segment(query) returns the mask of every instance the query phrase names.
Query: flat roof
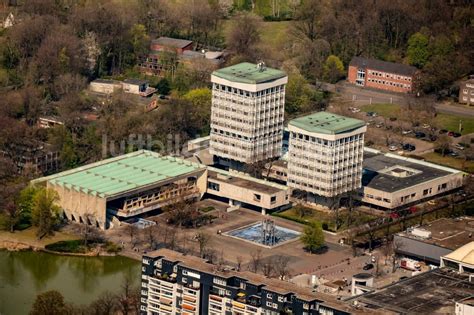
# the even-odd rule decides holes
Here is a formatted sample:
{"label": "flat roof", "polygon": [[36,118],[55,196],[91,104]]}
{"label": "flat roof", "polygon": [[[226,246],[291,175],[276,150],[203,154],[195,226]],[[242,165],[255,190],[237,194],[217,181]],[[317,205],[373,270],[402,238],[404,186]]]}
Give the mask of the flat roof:
{"label": "flat roof", "polygon": [[147,84],[148,82],[145,80],[133,78],[128,78],[130,79],[125,79],[123,82],[128,84],[139,85]]}
{"label": "flat roof", "polygon": [[141,150],[135,152],[108,159],[82,167],[56,174],[46,178],[50,183],[101,197],[109,197],[129,191],[144,187],[178,176],[195,171],[206,167],[196,163],[173,157],[163,156],[153,152],[145,150]]}
{"label": "flat roof", "polygon": [[452,250],[457,249],[473,240],[471,236],[474,230],[474,218],[470,217],[463,217],[459,218],[441,218],[439,219],[419,227],[432,233],[430,238],[424,238],[414,235],[408,231],[398,233],[398,235],[408,238],[413,239],[429,244],[435,245]]}
{"label": "flat roof", "polygon": [[[440,166],[430,163],[400,156],[393,154],[385,154],[366,149],[364,150],[362,186],[388,192],[393,192],[411,187],[418,184],[455,173],[460,171]],[[405,177],[399,177],[393,176],[386,172],[390,168],[398,166],[411,169],[416,171],[412,175]]]}
{"label": "flat roof", "polygon": [[217,181],[223,182],[243,188],[253,190],[251,191],[259,192],[267,194],[274,194],[283,191],[288,190],[287,186],[278,184],[273,182],[263,180],[255,178],[250,176],[239,174],[230,173],[230,172],[215,168],[211,167],[208,167],[208,178],[213,179]]}
{"label": "flat roof", "polygon": [[460,274],[447,268],[440,268],[408,278],[366,294],[352,298],[351,300],[357,300],[375,309],[388,310],[404,314],[455,314],[455,302],[474,295],[474,283],[469,281],[469,274],[464,273]]}
{"label": "flat roof", "polygon": [[346,132],[365,126],[365,122],[364,121],[327,112],[318,112],[313,114],[297,118],[290,121],[289,124],[290,125],[300,128],[309,132],[327,134],[338,134]]}
{"label": "flat roof", "polygon": [[418,70],[415,67],[403,64],[391,62],[384,61],[375,59],[370,59],[356,56],[351,59],[350,66],[355,66],[361,68],[368,68],[368,69],[381,71],[389,73],[393,73],[408,76],[412,76]]}
{"label": "flat roof", "polygon": [[213,75],[230,81],[251,84],[255,84],[273,81],[280,78],[286,77],[287,75],[285,72],[280,70],[266,67],[259,69],[257,65],[252,63],[244,62],[217,70],[212,73]]}
{"label": "flat roof", "polygon": [[175,38],[165,37],[160,37],[160,38],[153,40],[152,39],[152,44],[156,44],[168,47],[179,48],[184,48],[192,44],[193,42],[189,40]]}
{"label": "flat roof", "polygon": [[291,282],[265,277],[262,275],[246,271],[237,271],[229,270],[225,271],[219,270],[217,266],[210,263],[206,260],[192,255],[187,255],[168,249],[163,248],[146,254],[143,256],[154,258],[162,257],[167,260],[180,263],[183,267],[187,267],[199,271],[209,273],[227,279],[234,277],[244,279],[253,284],[258,285],[263,285],[265,290],[285,295],[291,293],[295,294],[299,298],[308,302],[317,301],[323,305],[327,305],[339,310],[341,310],[355,314],[383,314],[376,311],[366,310],[361,311],[353,308],[346,304],[338,300],[333,296],[319,292],[315,293],[309,288],[301,287]]}

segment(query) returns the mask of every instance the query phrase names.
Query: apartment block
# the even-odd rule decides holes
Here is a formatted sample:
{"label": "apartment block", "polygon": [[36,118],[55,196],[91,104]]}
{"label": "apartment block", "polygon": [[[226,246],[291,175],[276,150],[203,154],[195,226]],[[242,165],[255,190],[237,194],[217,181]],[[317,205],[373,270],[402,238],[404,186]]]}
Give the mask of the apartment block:
{"label": "apartment block", "polygon": [[268,68],[263,64],[242,63],[214,71],[211,77],[213,86],[212,93],[211,127],[210,140],[210,153],[222,159],[226,159],[243,163],[251,163],[276,157],[281,156],[283,131],[285,96],[285,86],[288,81],[286,73],[276,69]]}
{"label": "apartment block", "polygon": [[294,119],[289,122],[290,139],[289,144],[288,169],[288,186],[316,195],[326,197],[333,197],[361,187],[363,155],[364,147],[364,134],[367,128],[363,121],[326,112],[319,112],[310,115]]}
{"label": "apartment block", "polygon": [[198,257],[182,254],[166,249],[160,249],[142,257],[141,299],[140,314],[145,315],[224,315],[233,314],[237,315],[288,314],[314,315],[319,314],[350,314],[351,307],[339,302],[333,297],[319,293],[315,294],[309,289],[303,288],[289,282],[266,278],[260,275],[248,272],[240,272],[219,268]]}
{"label": "apartment block", "polygon": [[348,74],[348,80],[349,82],[358,86],[378,89],[401,93],[409,93],[413,91],[413,82],[417,69],[414,67],[402,64],[358,57],[353,57],[349,65]]}
{"label": "apartment block", "polygon": [[464,81],[460,84],[459,95],[459,103],[463,104],[467,104],[469,106],[473,106],[474,104],[474,76],[470,76],[469,80]]}

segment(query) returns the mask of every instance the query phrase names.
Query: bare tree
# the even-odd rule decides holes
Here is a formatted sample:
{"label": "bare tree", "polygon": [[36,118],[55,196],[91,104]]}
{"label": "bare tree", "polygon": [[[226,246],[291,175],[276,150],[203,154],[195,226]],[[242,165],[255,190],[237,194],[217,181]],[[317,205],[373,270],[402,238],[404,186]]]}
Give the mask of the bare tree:
{"label": "bare tree", "polygon": [[289,268],[290,257],[281,255],[278,255],[274,260],[273,262],[275,271],[281,280],[284,280],[289,274],[290,273]]}
{"label": "bare tree", "polygon": [[106,292],[103,294],[89,306],[89,313],[92,313],[98,315],[108,315],[113,314],[117,311],[118,305],[118,298],[109,292]]}
{"label": "bare tree", "polygon": [[227,48],[231,51],[236,55],[244,59],[252,60],[256,59],[258,54],[257,49],[257,45],[260,39],[260,23],[257,17],[250,14],[242,14],[239,18],[235,19],[228,36],[227,41]]}
{"label": "bare tree", "polygon": [[274,271],[274,269],[273,265],[271,261],[267,260],[266,262],[262,264],[262,273],[267,277],[271,277]]}
{"label": "bare tree", "polygon": [[203,231],[200,231],[196,234],[195,238],[198,242],[199,246],[199,255],[200,257],[204,257],[204,254],[206,250],[209,245],[210,239],[210,235]]}
{"label": "bare tree", "polygon": [[252,272],[257,273],[261,266],[262,262],[262,251],[261,249],[257,249],[257,250],[251,252],[250,254],[251,258],[249,267]]}
{"label": "bare tree", "polygon": [[240,271],[242,266],[243,258],[243,257],[239,255],[239,256],[236,257],[236,267],[237,271]]}
{"label": "bare tree", "polygon": [[152,225],[145,230],[146,237],[148,241],[150,249],[151,250],[152,250],[156,249],[157,241],[157,235],[158,225]]}

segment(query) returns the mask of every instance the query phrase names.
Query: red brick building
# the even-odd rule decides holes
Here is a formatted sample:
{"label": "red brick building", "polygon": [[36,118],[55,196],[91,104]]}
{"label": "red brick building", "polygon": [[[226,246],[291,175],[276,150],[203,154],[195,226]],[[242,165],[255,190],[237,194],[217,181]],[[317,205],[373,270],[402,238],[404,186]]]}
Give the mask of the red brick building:
{"label": "red brick building", "polygon": [[187,40],[165,37],[160,37],[160,38],[153,40],[150,45],[150,50],[149,54],[140,58],[138,64],[140,68],[141,72],[151,75],[159,75],[162,71],[166,71],[176,66],[179,56],[183,54],[186,51],[192,51],[194,42]]}
{"label": "red brick building", "polygon": [[349,65],[348,74],[348,81],[353,84],[363,87],[367,87],[401,93],[410,93],[413,89],[413,82],[417,69],[414,67],[402,64],[395,63],[372,59],[368,59],[360,57],[353,57]]}
{"label": "red brick building", "polygon": [[174,52],[178,54],[182,54],[186,50],[192,50],[193,41],[187,40],[165,37],[161,37],[152,41],[150,47],[151,51],[156,52],[165,51],[170,51]]}

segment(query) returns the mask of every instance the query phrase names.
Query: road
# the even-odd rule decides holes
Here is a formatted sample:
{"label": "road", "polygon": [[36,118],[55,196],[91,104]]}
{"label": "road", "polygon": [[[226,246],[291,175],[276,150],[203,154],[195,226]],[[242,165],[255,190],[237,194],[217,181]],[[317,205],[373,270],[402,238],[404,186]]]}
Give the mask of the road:
{"label": "road", "polygon": [[[335,84],[321,83],[321,89],[331,92],[335,92],[341,95],[342,98],[353,103],[353,105],[364,105],[374,103],[392,103],[402,105],[407,105],[412,100],[414,100],[414,96],[405,95],[397,93],[393,93],[384,91],[379,91],[371,89],[358,87],[350,84],[344,81],[342,81]],[[444,103],[436,102],[433,97],[429,97],[430,101],[435,102],[436,112],[462,116],[474,117],[474,108],[471,108],[460,105],[452,105]]]}

